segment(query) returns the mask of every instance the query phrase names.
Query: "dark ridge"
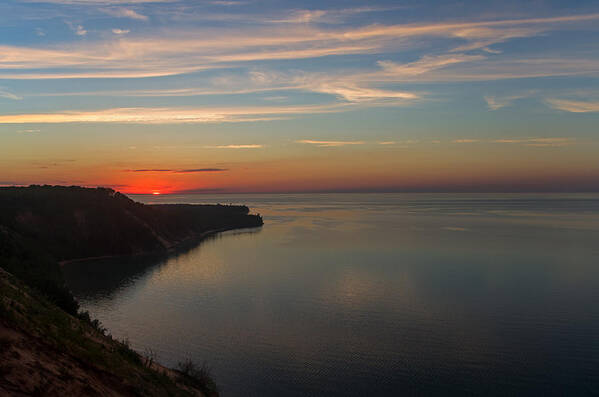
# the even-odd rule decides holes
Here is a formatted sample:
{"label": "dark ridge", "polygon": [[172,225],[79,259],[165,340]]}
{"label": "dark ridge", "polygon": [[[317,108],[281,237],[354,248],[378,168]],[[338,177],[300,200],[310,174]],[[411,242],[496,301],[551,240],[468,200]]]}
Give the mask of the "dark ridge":
{"label": "dark ridge", "polygon": [[261,226],[263,222],[259,215],[250,215],[248,206],[218,205],[147,205],[136,202],[124,195],[111,189],[35,185],[28,187],[10,187],[0,188],[0,225],[27,245],[48,253],[54,260],[61,261],[90,257],[114,255],[128,255],[162,251],[174,248],[183,242],[199,238],[211,231]]}
{"label": "dark ridge", "polygon": [[42,292],[52,301],[70,314],[76,314],[78,305],[65,285],[59,262],[84,258],[166,252],[184,244],[191,244],[213,232],[232,229],[261,226],[263,222],[259,215],[250,215],[248,207],[227,205],[145,205],[134,201],[120,193],[108,188],[93,188],[33,185],[28,187],[0,187],[0,266]]}

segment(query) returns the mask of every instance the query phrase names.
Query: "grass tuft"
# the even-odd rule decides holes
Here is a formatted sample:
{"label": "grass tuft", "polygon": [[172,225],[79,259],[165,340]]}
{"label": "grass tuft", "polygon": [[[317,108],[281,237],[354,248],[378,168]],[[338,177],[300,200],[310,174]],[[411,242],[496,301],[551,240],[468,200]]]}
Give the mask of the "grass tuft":
{"label": "grass tuft", "polygon": [[184,384],[201,390],[206,396],[218,396],[219,394],[218,388],[213,378],[212,377],[210,368],[204,363],[200,366],[195,363],[190,359],[187,359],[183,362],[179,362],[177,368],[181,375],[179,381]]}

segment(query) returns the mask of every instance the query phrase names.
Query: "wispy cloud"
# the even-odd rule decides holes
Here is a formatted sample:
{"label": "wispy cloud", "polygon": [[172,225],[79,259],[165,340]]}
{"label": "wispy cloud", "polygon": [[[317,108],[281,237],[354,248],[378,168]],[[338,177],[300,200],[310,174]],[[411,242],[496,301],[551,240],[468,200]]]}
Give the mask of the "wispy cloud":
{"label": "wispy cloud", "polygon": [[232,144],[230,145],[220,145],[204,146],[204,148],[213,149],[256,149],[263,148],[263,145],[259,144]]}
{"label": "wispy cloud", "polygon": [[245,91],[284,90],[297,90],[328,94],[332,95],[341,100],[354,103],[375,104],[391,104],[395,105],[406,104],[421,99],[421,95],[415,92],[392,90],[378,88],[361,73],[306,73],[302,72],[290,73],[281,73],[255,70],[250,73],[250,82],[244,81],[239,84],[245,87]]}
{"label": "wispy cloud", "polygon": [[296,143],[307,144],[314,145],[320,147],[337,147],[351,145],[362,145],[367,142],[361,141],[334,141],[312,140],[297,140]]}
{"label": "wispy cloud", "polygon": [[207,2],[212,5],[223,6],[236,6],[248,4],[248,1],[233,1],[219,0],[216,0],[212,1]]}
{"label": "wispy cloud", "polygon": [[[450,22],[431,24],[378,25],[368,26],[345,34],[353,39],[362,38],[372,38],[384,36],[391,37],[441,36],[459,38],[479,45],[454,48],[458,51],[465,51],[488,46],[490,41],[494,42],[503,41],[510,38],[532,36],[550,29],[556,25],[572,24],[599,19],[599,14],[589,14],[542,18],[529,18],[466,22]],[[484,44],[480,42],[486,40]]]}
{"label": "wispy cloud", "polygon": [[403,8],[402,6],[364,6],[362,7],[341,8],[319,9],[311,9],[293,10],[283,17],[268,19],[267,22],[272,23],[303,24],[315,22],[324,23],[340,23],[348,16],[359,14],[379,12],[397,10]]}
{"label": "wispy cloud", "polygon": [[128,8],[120,7],[116,7],[114,8],[108,8],[101,10],[105,13],[118,18],[129,18],[131,19],[147,21],[149,17],[141,14],[132,9]]}
{"label": "wispy cloud", "polygon": [[[389,146],[395,148],[408,148],[412,147],[412,145],[421,143],[421,141],[420,140],[408,139],[410,140],[390,141],[380,141],[374,142],[378,145],[385,146]],[[429,143],[436,143],[433,141]]]}
{"label": "wispy cloud", "polygon": [[481,141],[477,139],[455,139],[457,140],[453,140],[452,143],[459,144],[463,144],[476,143]]}
{"label": "wispy cloud", "polygon": [[175,173],[193,173],[212,172],[224,172],[229,171],[228,169],[218,168],[199,168],[195,169],[184,169],[175,171]]}
{"label": "wispy cloud", "polygon": [[553,137],[551,138],[533,138],[511,139],[501,139],[490,141],[493,143],[518,144],[527,146],[544,147],[559,147],[571,145],[575,143],[577,139],[573,138],[557,137]]}
{"label": "wispy cloud", "polygon": [[[312,58],[336,55],[392,53],[401,48],[418,46],[425,37],[448,39],[448,43],[455,43],[455,39],[470,43],[478,43],[482,40],[497,36],[504,40],[525,35],[533,36],[549,30],[574,26],[578,23],[599,19],[599,13],[567,17],[452,23],[385,25],[375,25],[353,28],[324,29],[311,26],[253,27],[239,30],[207,28],[190,31],[165,31],[160,35],[141,37],[119,37],[109,41],[87,42],[85,46],[69,45],[40,48],[1,46],[0,69],[19,70],[0,78],[49,78],[56,77],[67,78],[80,74],[87,78],[100,77],[143,77],[187,73],[212,67],[229,67],[234,64],[264,60]],[[373,80],[445,80],[510,78],[503,76],[508,68],[510,77],[564,74],[596,73],[598,61],[590,59],[585,65],[581,59],[557,59],[547,64],[548,59],[528,60],[502,60],[499,64],[487,50],[486,55],[456,53],[424,56],[419,60],[405,64],[383,60],[379,64],[383,69],[368,77]],[[145,20],[149,17],[127,7],[107,7],[102,9],[109,15]],[[453,68],[450,73],[431,73],[460,64],[472,64],[470,69],[464,70]],[[523,27],[517,35],[513,29]]]}
{"label": "wispy cloud", "polygon": [[417,61],[405,64],[399,64],[389,61],[379,61],[378,63],[386,73],[399,77],[410,77],[420,75],[430,71],[442,68],[451,65],[485,59],[487,57],[480,55],[452,54],[447,55],[431,56],[425,56]]}
{"label": "wispy cloud", "polygon": [[585,101],[577,100],[555,99],[547,99],[546,101],[552,108],[564,111],[576,113],[582,113],[599,112],[599,101]]}
{"label": "wispy cloud", "polygon": [[438,82],[449,81],[485,81],[509,79],[534,78],[561,76],[595,76],[599,74],[599,59],[585,58],[581,57],[572,59],[558,58],[528,58],[496,60],[484,62],[476,62],[468,64],[449,70],[427,73],[414,79],[420,81]]}
{"label": "wispy cloud", "polygon": [[416,94],[411,92],[401,91],[395,91],[362,87],[359,86],[355,83],[348,81],[333,81],[328,83],[326,82],[308,84],[304,87],[311,91],[325,93],[335,95],[340,98],[352,102],[363,102],[381,100],[414,100],[420,97]]}
{"label": "wispy cloud", "polygon": [[225,172],[230,170],[222,168],[197,168],[195,169],[130,169],[124,170],[125,172],[146,173],[175,173],[179,174],[192,173],[215,172]]}
{"label": "wispy cloud", "polygon": [[130,31],[131,30],[127,29],[114,28],[113,30],[112,28],[112,33],[116,34],[117,35],[122,35],[130,33]]}
{"label": "wispy cloud", "polygon": [[148,172],[171,172],[174,170],[168,169],[129,169],[127,170],[123,170],[126,172],[141,172],[139,173]]}
{"label": "wispy cloud", "polygon": [[492,139],[487,140],[475,139],[461,139],[453,140],[452,143],[459,144],[479,143],[492,144],[515,144],[534,147],[560,147],[572,145],[576,143],[576,138],[560,137],[535,137],[533,138],[514,138]]}
{"label": "wispy cloud", "polygon": [[534,91],[531,91],[514,95],[502,96],[488,95],[484,96],[484,100],[485,100],[489,109],[490,110],[494,111],[511,105],[513,101],[524,98],[528,97],[534,93]]}
{"label": "wispy cloud", "polygon": [[[96,95],[109,96],[122,96],[127,97],[131,96],[136,97],[181,97],[194,96],[217,95],[233,95],[257,93],[264,92],[282,90],[292,90],[298,88],[295,86],[272,86],[270,87],[251,87],[243,89],[238,89],[235,87],[219,89],[213,89],[204,87],[152,89],[132,90],[89,91],[69,92],[52,92],[33,94],[31,95],[44,97],[55,96],[92,96]],[[275,101],[289,98],[284,96],[265,97],[262,99]]]}
{"label": "wispy cloud", "polygon": [[0,88],[0,98],[5,98],[13,100],[20,100],[24,99],[22,97]]}
{"label": "wispy cloud", "polygon": [[295,10],[286,18],[278,19],[274,19],[269,22],[282,23],[309,23],[319,19],[323,17],[327,12],[323,10]]}
{"label": "wispy cloud", "polygon": [[446,226],[448,227],[442,227],[441,229],[450,231],[465,232],[470,230],[470,229],[462,227],[450,226]]}
{"label": "wispy cloud", "polygon": [[80,36],[83,36],[87,34],[87,30],[84,29],[83,26],[79,25],[78,24],[75,30],[75,33]]}
{"label": "wispy cloud", "polygon": [[[80,92],[65,92],[30,94],[32,96],[52,97],[71,96],[98,96],[143,97],[178,97],[224,95],[241,95],[275,91],[304,91],[330,94],[340,100],[357,104],[380,106],[391,105],[395,106],[408,105],[422,98],[423,94],[414,92],[386,90],[368,87],[368,83],[359,82],[360,76],[347,75],[342,77],[338,76],[329,76],[322,74],[311,76],[302,73],[298,76],[288,75],[282,75],[278,78],[258,84],[251,80],[243,80],[233,85],[224,85],[219,89],[215,89],[216,82],[211,86],[171,89],[139,90],[84,91]],[[283,101],[290,98],[286,96],[276,95],[263,98],[268,101]],[[352,81],[355,77],[357,81]]]}
{"label": "wispy cloud", "polygon": [[87,5],[91,6],[106,5],[121,5],[132,4],[155,3],[170,3],[180,1],[178,0],[20,0],[28,3],[46,3],[68,5]]}
{"label": "wispy cloud", "polygon": [[116,70],[94,71],[85,71],[66,73],[0,73],[0,79],[15,80],[52,80],[75,79],[134,79],[171,76],[205,70],[201,68],[193,68],[181,69],[164,67],[159,70],[146,70],[142,69],[136,70]]}
{"label": "wispy cloud", "polygon": [[497,110],[511,104],[511,100],[509,99],[504,98],[498,99],[497,97],[493,96],[484,96],[484,100],[485,100],[490,111],[491,110]]}
{"label": "wispy cloud", "polygon": [[84,36],[87,34],[87,30],[81,25],[76,25],[72,23],[67,21],[68,22],[65,22],[74,33],[79,36]]}
{"label": "wispy cloud", "polygon": [[294,115],[341,112],[351,110],[352,106],[341,104],[329,104],[325,105],[254,107],[203,108],[119,108],[91,111],[75,111],[51,113],[0,115],[0,124],[54,123],[122,123],[145,124],[214,123],[234,123],[278,120]]}

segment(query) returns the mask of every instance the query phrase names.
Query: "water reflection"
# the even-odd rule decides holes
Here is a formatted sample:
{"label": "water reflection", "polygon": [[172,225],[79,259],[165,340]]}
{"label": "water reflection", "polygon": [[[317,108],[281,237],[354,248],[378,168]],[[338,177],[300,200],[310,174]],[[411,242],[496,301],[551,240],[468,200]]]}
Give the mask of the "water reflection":
{"label": "water reflection", "polygon": [[169,257],[165,255],[139,255],[141,256],[97,259],[67,264],[63,267],[63,271],[70,287],[73,292],[80,300],[87,301],[91,301],[101,299],[113,299],[115,293],[131,285],[136,281],[143,277],[154,269],[164,265]]}
{"label": "water reflection", "polygon": [[104,265],[111,275],[92,263],[68,280],[88,311],[99,318],[116,337],[128,337],[139,351],[151,346],[165,364],[172,365],[186,357],[209,362],[225,395],[340,395],[463,394],[490,395],[521,394],[586,394],[599,386],[599,210],[599,195],[499,195],[397,195],[329,195],[181,196],[179,202],[243,202],[265,216],[265,226],[260,232],[227,232],[186,252],[138,265],[121,261]]}
{"label": "water reflection", "polygon": [[262,227],[226,231],[206,236],[201,242],[194,244],[180,247],[172,252],[131,256],[123,256],[108,258],[101,258],[69,263],[63,266],[63,272],[67,282],[74,295],[83,302],[114,299],[116,293],[123,290],[145,278],[151,278],[153,273],[157,272],[170,261],[177,261],[181,257],[193,255],[193,251],[198,250],[201,243],[217,240],[226,237],[260,233]]}

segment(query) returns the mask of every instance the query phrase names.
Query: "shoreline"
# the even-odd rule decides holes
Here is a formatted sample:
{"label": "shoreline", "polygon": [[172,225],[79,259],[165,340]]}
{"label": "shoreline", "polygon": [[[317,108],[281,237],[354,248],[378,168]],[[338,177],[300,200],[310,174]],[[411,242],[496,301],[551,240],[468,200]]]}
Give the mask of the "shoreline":
{"label": "shoreline", "polygon": [[108,255],[104,255],[80,258],[69,259],[58,261],[58,263],[61,268],[66,265],[80,262],[84,262],[96,260],[117,258],[124,257],[131,257],[151,255],[157,255],[164,254],[168,255],[184,249],[187,246],[194,246],[198,245],[208,238],[227,231],[235,230],[250,229],[262,227],[262,225],[257,226],[230,227],[208,230],[199,234],[199,235],[190,236],[165,248],[164,250],[156,251],[146,251],[129,254]]}
{"label": "shoreline", "polygon": [[[196,235],[190,236],[180,241],[161,251],[153,251],[141,252],[133,254],[119,255],[106,255],[91,257],[70,259],[58,262],[60,267],[75,263],[84,262],[103,259],[107,259],[123,257],[132,257],[148,255],[169,255],[183,250],[188,247],[191,248],[196,247],[209,238],[227,231],[249,229],[257,228],[263,225],[250,227],[230,227],[208,230]],[[171,379],[176,382],[182,372],[178,369],[173,367],[169,367],[147,355],[143,352],[133,349],[146,363],[150,363],[149,367],[153,370]],[[179,386],[188,388],[187,391],[195,391],[200,397],[206,397],[206,394],[192,386],[179,384]]]}

